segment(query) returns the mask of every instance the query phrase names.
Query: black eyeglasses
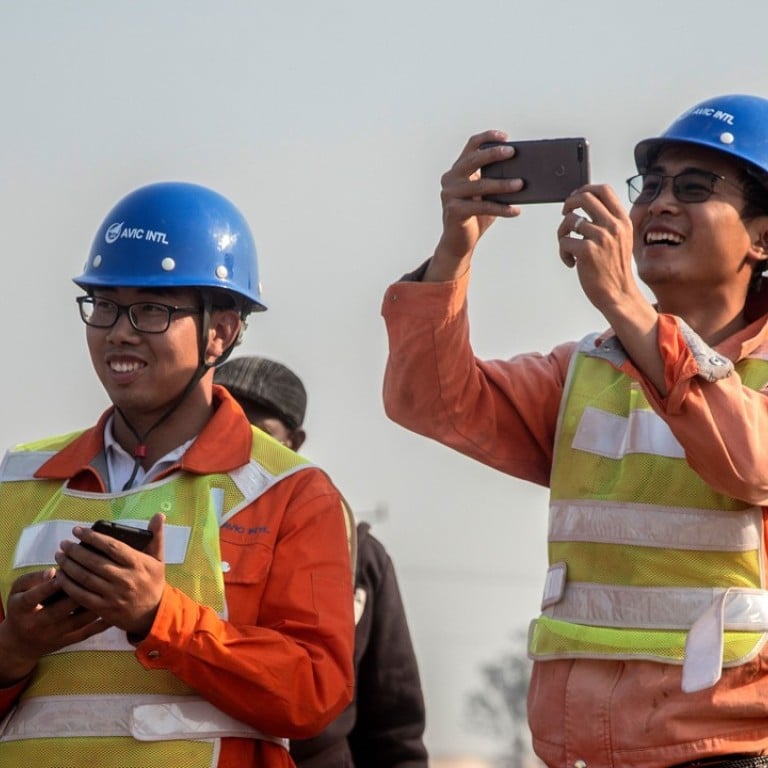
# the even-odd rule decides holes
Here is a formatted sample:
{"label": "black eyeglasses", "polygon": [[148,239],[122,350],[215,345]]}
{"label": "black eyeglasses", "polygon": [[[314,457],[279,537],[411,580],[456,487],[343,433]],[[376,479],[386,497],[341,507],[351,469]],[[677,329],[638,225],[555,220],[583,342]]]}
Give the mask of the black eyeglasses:
{"label": "black eyeglasses", "polygon": [[168,329],[173,315],[177,313],[199,314],[202,310],[198,307],[175,306],[153,302],[138,302],[127,305],[122,305],[104,297],[81,296],[76,299],[79,306],[81,318],[86,325],[98,328],[109,328],[115,325],[123,312],[127,315],[132,326],[135,330],[145,333],[163,333]]}
{"label": "black eyeglasses", "polygon": [[704,202],[713,194],[716,181],[721,181],[734,187],[743,193],[742,188],[720,175],[706,171],[692,170],[673,175],[666,175],[658,173],[649,173],[639,174],[627,179],[629,202],[640,204],[648,204],[657,198],[661,191],[666,179],[672,179],[672,190],[675,197],[679,202],[690,203]]}

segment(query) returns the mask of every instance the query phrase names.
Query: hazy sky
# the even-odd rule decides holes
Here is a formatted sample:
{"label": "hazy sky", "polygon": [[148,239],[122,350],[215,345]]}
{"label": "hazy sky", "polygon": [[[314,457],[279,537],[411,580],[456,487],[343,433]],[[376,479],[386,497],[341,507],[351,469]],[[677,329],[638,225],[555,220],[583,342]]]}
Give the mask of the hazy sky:
{"label": "hazy sky", "polygon": [[[129,3],[0,0],[0,158],[0,212],[5,278],[0,286],[8,373],[0,383],[4,410],[0,428],[1,447],[90,425],[107,403],[88,361],[71,277],[79,273],[97,226],[115,201],[137,185],[174,178],[206,184],[232,198],[249,218],[258,247],[267,313],[253,317],[241,351],[281,359],[303,377],[310,393],[306,454],[327,469],[363,518],[378,506],[387,512],[373,527],[395,560],[419,657],[428,707],[428,745],[434,754],[492,747],[464,723],[466,693],[480,684],[479,665],[496,657],[537,611],[545,567],[546,493],[472,462],[387,422],[379,398],[387,345],[379,306],[386,285],[428,257],[440,232],[439,179],[472,133],[494,126],[520,139],[583,134],[591,141],[592,177],[623,189],[636,140],[661,132],[682,110],[709,96],[740,91],[768,96],[764,32],[768,18],[766,0],[657,0],[646,2],[528,0],[343,2],[139,0]],[[604,326],[580,292],[575,272],[563,268],[554,245],[559,206],[530,207],[519,221],[498,221],[479,249],[470,294],[474,345],[479,356],[500,357],[549,347]]]}

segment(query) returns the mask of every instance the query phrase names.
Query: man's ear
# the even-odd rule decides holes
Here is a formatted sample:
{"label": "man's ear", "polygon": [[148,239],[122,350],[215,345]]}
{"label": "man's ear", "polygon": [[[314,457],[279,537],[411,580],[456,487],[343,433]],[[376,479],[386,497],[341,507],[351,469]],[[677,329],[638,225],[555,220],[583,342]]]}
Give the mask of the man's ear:
{"label": "man's ear", "polygon": [[748,224],[748,231],[750,232],[751,240],[755,258],[763,260],[768,256],[768,216],[760,216],[751,220]]}
{"label": "man's ear", "polygon": [[216,309],[211,312],[210,325],[208,335],[208,344],[206,350],[206,361],[211,361],[220,357],[228,349],[236,343],[243,326],[243,321],[236,310],[222,309]]}
{"label": "man's ear", "polygon": [[306,432],[302,428],[298,428],[290,433],[290,446],[293,451],[298,452],[301,447],[305,441],[306,437]]}

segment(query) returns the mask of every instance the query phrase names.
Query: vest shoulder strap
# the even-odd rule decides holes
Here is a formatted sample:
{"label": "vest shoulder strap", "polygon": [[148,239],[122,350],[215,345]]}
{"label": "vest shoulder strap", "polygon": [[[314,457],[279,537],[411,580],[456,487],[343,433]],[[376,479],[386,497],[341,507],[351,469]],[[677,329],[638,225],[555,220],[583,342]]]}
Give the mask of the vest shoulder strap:
{"label": "vest shoulder strap", "polygon": [[48,460],[82,434],[82,430],[19,445],[6,452],[0,465],[0,482],[26,481],[32,479],[37,470]]}

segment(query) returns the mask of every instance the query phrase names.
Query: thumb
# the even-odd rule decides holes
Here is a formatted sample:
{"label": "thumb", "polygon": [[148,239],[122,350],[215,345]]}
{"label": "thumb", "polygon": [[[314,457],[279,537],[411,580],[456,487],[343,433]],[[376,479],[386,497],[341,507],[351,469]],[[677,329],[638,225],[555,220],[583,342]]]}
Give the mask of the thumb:
{"label": "thumb", "polygon": [[164,529],[165,515],[162,513],[156,513],[151,519],[147,528],[154,534],[152,540],[145,550],[145,553],[151,555],[160,562],[164,562]]}
{"label": "thumb", "polygon": [[9,595],[26,591],[38,585],[49,581],[55,576],[56,572],[54,568],[48,568],[44,570],[25,574],[15,580],[11,587]]}

